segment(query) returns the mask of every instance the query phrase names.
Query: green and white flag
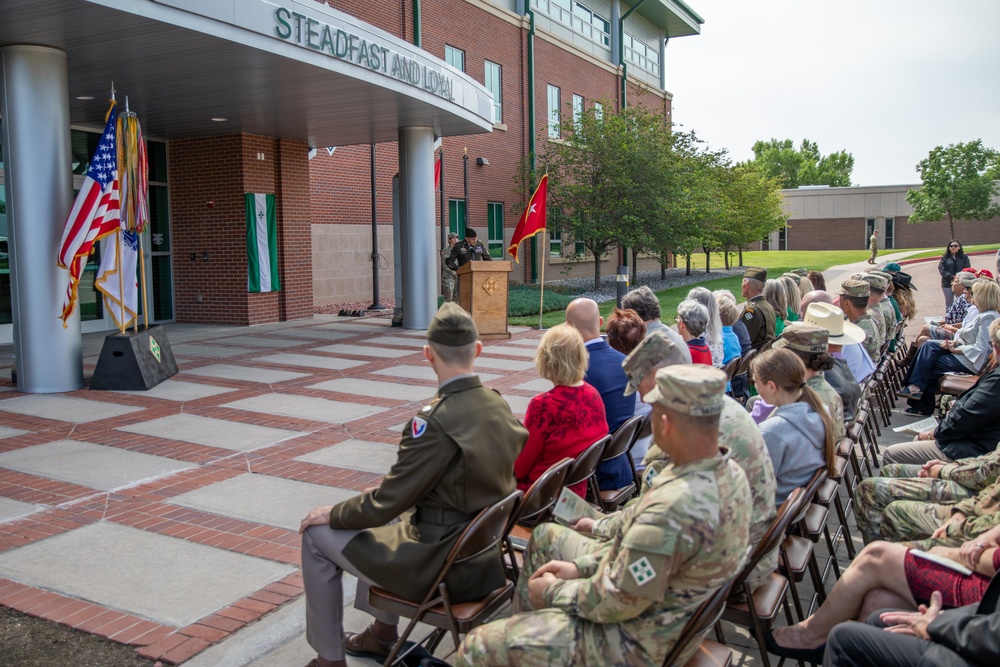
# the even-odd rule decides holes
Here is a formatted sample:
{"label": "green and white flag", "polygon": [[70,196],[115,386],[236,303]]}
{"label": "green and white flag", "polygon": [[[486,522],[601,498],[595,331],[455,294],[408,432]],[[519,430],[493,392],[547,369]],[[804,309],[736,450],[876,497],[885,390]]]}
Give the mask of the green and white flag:
{"label": "green and white flag", "polygon": [[248,268],[248,292],[254,293],[277,291],[281,288],[278,273],[276,215],[275,208],[275,195],[246,193],[246,221]]}

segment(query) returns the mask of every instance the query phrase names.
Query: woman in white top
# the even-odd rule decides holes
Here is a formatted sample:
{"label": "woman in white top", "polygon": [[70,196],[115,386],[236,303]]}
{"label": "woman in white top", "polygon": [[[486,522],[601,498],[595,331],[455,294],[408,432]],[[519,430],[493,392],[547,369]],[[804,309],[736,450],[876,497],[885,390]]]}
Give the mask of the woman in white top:
{"label": "woman in white top", "polygon": [[708,311],[707,327],[702,336],[712,355],[712,366],[717,367],[722,367],[724,358],[724,349],[722,333],[722,324],[717,303],[711,291],[701,286],[691,289],[686,298],[695,300],[705,306]]}

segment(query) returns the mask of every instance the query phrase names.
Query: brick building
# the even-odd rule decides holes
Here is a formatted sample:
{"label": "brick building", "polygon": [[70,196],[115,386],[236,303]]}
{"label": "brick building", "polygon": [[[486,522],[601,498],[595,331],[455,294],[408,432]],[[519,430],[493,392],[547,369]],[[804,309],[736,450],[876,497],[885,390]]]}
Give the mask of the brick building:
{"label": "brick building", "polygon": [[[817,250],[867,249],[872,232],[878,229],[880,249],[938,247],[944,250],[952,236],[947,220],[908,225],[912,209],[906,201],[906,194],[920,185],[896,185],[892,186],[840,187],[810,186],[782,191],[785,212],[789,215],[786,228],[772,234],[763,245],[764,249]],[[955,236],[965,245],[993,243],[1000,241],[1000,217],[984,221],[955,220]]]}
{"label": "brick building", "polygon": [[[502,258],[526,196],[516,191],[517,175],[533,144],[559,137],[558,119],[598,103],[620,105],[624,72],[628,104],[644,104],[671,119],[664,64],[668,38],[699,33],[702,20],[680,0],[278,0],[6,0],[0,27],[0,119],[3,145],[0,268],[0,344],[13,342],[25,391],[60,391],[80,385],[79,333],[115,327],[93,287],[100,253],[93,254],[81,281],[78,313],[63,330],[53,315],[65,291],[66,273],[52,266],[74,190],[80,188],[101,131],[112,81],[143,123],[150,159],[151,224],[144,237],[149,319],[153,324],[172,321],[247,325],[309,317],[317,306],[372,299],[372,159],[374,167],[380,298],[399,297],[406,303],[403,326],[426,327],[436,302],[442,206],[433,184],[433,161],[443,152],[444,217],[448,226],[462,232],[467,220]],[[275,195],[280,292],[247,292],[246,194]],[[539,270],[538,258],[527,248],[511,280],[531,280]],[[551,277],[563,266],[562,239],[556,238],[546,259]],[[42,380],[53,367],[68,369]],[[465,186],[465,154],[468,158],[468,195]]]}

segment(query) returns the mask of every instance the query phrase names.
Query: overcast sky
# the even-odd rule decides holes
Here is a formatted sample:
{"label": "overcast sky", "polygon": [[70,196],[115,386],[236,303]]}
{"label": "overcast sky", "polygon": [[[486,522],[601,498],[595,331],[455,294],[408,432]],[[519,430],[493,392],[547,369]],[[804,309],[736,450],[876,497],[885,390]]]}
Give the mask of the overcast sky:
{"label": "overcast sky", "polygon": [[705,20],[701,35],[672,39],[666,50],[667,89],[674,94],[673,121],[695,131],[714,148],[727,148],[735,161],[752,158],[752,145],[757,139],[790,138],[798,145],[804,137],[816,141],[822,154],[844,149],[856,158],[851,182],[865,186],[919,183],[915,166],[934,146],[980,139],[987,145],[1000,151],[1000,0],[841,0],[833,3],[816,0],[686,0]]}

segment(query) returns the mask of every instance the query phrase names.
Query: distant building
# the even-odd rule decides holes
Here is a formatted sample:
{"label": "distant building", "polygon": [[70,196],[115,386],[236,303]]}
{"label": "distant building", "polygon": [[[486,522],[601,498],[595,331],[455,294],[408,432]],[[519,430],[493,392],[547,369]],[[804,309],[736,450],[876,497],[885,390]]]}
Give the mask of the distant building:
{"label": "distant building", "polygon": [[[910,225],[907,221],[913,210],[906,201],[906,193],[921,186],[915,185],[842,187],[811,186],[782,190],[785,211],[790,215],[786,227],[772,234],[759,246],[763,249],[817,250],[867,249],[872,230],[879,231],[879,247],[883,249],[925,247],[939,247],[943,250],[952,237],[947,220]],[[1000,217],[985,221],[965,220],[955,222],[955,234],[962,245],[968,245],[1000,242]]]}

